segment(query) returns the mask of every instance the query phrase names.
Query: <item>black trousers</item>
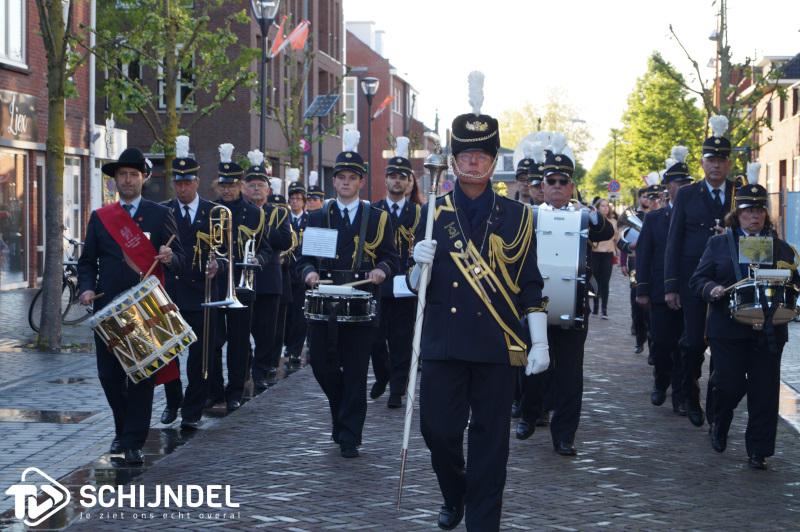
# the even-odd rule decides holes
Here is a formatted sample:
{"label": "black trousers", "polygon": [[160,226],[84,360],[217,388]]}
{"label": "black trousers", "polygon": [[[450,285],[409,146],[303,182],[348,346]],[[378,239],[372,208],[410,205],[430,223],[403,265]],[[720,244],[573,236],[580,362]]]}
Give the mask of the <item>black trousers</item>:
{"label": "black trousers", "polygon": [[684,396],[683,362],[679,345],[679,341],[683,328],[683,316],[681,310],[673,311],[664,303],[651,303],[649,312],[651,321],[651,349],[654,360],[654,388],[665,392],[671,384],[673,405],[681,404]]}
{"label": "black trousers", "polygon": [[[702,373],[702,366],[704,362],[706,349],[705,332],[707,305],[703,300],[691,294],[687,287],[681,290],[680,294],[684,326],[680,341],[684,371],[684,393],[690,407],[700,407],[700,391],[698,381]],[[713,401],[712,394],[706,393],[706,410],[708,416],[713,414]],[[710,372],[713,368],[713,362],[710,362]],[[709,390],[712,385],[709,380]]]}
{"label": "black trousers", "polygon": [[[209,376],[208,396],[216,399],[223,398],[228,402],[235,401],[241,401],[250,363],[250,348],[249,341],[250,334],[251,306],[247,304],[246,308],[238,309],[221,308],[217,310],[216,339],[212,366],[213,374]],[[222,362],[222,347],[227,342],[226,356],[228,379],[228,385],[223,387]]]}
{"label": "black trousers", "polygon": [[588,331],[588,326],[582,330],[564,329],[557,327],[548,327],[548,338],[551,363],[550,370],[549,398],[545,397],[545,401],[551,401],[553,413],[550,423],[551,438],[554,446],[560,442],[573,443],[580,419],[582,406],[584,346]]}
{"label": "black trousers", "polygon": [[769,457],[774,454],[778,415],[781,357],[784,344],[778,344],[778,353],[772,353],[768,350],[764,335],[760,334],[756,339],[733,339],[713,338],[709,339],[714,359],[714,368],[712,376],[715,414],[714,421],[727,431],[733,418],[733,413],[743,396],[747,396],[748,421],[745,436],[746,449],[749,456]]}
{"label": "black trousers", "polygon": [[521,418],[530,424],[534,424],[538,418],[539,419],[543,413],[551,408],[550,402],[550,386],[553,373],[551,364],[551,368],[539,374],[526,376],[524,373],[524,368],[521,369],[519,378],[522,382],[521,389]]}
{"label": "black trousers", "polygon": [[405,395],[411,361],[414,325],[417,303],[417,298],[382,298],[380,306],[379,328],[373,348],[372,355],[372,365],[377,381],[389,383],[390,395]]}
{"label": "black trousers", "polygon": [[[188,380],[181,410],[182,420],[197,421],[202,417],[202,411],[207,395],[207,382],[203,377],[202,359],[204,327],[203,311],[186,311],[182,310],[181,314],[196,334],[198,339],[190,346],[186,372]],[[209,340],[209,363],[215,343],[214,335],[215,327],[215,317],[216,311],[212,310],[210,316],[210,328],[211,336]],[[212,372],[211,363],[209,365],[209,376]]]}
{"label": "black trousers", "polygon": [[125,449],[140,449],[146,441],[150,426],[154,389],[154,379],[151,377],[134,384],[127,376],[116,356],[110,352],[100,338],[95,334],[96,355],[98,375],[100,382],[113,413],[116,435]]}
{"label": "black trousers", "polygon": [[252,369],[252,376],[255,382],[267,378],[270,367],[273,367],[271,355],[277,332],[277,319],[281,296],[277,294],[260,294],[255,297],[253,305],[253,310],[251,330],[255,345]]}
{"label": "black trousers", "polygon": [[287,314],[286,327],[286,346],[287,354],[297,356],[301,355],[306,338],[307,324],[303,311],[306,287],[304,283],[292,283],[292,294],[293,300],[289,307]]}
{"label": "black trousers", "polygon": [[[179,374],[178,378],[163,384],[166,401],[166,407],[170,409],[177,409],[181,407],[184,398],[182,382]],[[180,372],[180,360],[177,356],[174,360],[178,367],[178,371]]]}
{"label": "black trousers", "polygon": [[637,346],[643,346],[650,343],[649,330],[650,314],[649,309],[637,304],[636,301],[636,287],[630,287],[631,315]]}
{"label": "black trousers", "polygon": [[280,365],[280,361],[283,351],[284,340],[286,328],[286,320],[289,308],[289,303],[279,303],[277,317],[275,321],[275,326],[276,328],[271,347],[269,349],[269,358],[271,366],[276,368]]}
{"label": "black trousers", "polygon": [[[513,382],[516,372],[516,367],[503,365],[426,359],[423,363],[420,390],[420,421],[422,434],[431,454],[431,460],[445,503],[451,506],[466,504],[466,529],[476,531],[499,531],[509,447],[510,409],[513,398]],[[465,466],[463,446],[464,429],[468,427],[468,452]]]}
{"label": "black trousers", "polygon": [[594,308],[595,314],[598,310],[598,298],[603,312],[607,312],[609,295],[609,285],[612,272],[613,261],[612,261],[614,254],[609,252],[592,252],[591,257],[591,271],[597,283],[598,289],[598,294],[594,301]]}
{"label": "black trousers", "polygon": [[332,420],[332,438],[340,444],[360,445],[367,408],[366,395],[366,383],[371,350],[376,327],[338,324],[335,332],[330,331],[327,322],[309,321],[308,334],[310,361],[314,376],[328,399]]}

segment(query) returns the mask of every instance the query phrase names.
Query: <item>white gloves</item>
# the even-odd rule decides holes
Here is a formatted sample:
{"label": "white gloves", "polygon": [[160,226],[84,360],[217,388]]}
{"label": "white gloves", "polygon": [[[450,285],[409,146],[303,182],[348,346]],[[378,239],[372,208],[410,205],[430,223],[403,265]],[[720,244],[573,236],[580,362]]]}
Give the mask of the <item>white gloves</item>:
{"label": "white gloves", "polygon": [[425,239],[415,243],[413,251],[413,259],[418,264],[432,264],[435,254],[437,242],[434,240],[429,240]]}
{"label": "white gloves", "polygon": [[531,339],[532,346],[529,352],[525,372],[526,376],[540,373],[548,369],[550,363],[548,339],[547,334],[547,314],[544,312],[533,312],[527,314],[527,318]]}

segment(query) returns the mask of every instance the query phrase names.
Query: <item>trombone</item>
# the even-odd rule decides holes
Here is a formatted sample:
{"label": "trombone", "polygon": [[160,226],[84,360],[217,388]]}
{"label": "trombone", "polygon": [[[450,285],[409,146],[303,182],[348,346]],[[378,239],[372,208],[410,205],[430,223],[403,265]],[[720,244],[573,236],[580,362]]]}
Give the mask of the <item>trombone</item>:
{"label": "trombone", "polygon": [[251,261],[255,256],[255,238],[251,238],[246,241],[243,256],[243,262],[236,265],[241,266],[242,270],[239,283],[236,288],[237,293],[248,295],[254,293],[254,271],[258,266]]}

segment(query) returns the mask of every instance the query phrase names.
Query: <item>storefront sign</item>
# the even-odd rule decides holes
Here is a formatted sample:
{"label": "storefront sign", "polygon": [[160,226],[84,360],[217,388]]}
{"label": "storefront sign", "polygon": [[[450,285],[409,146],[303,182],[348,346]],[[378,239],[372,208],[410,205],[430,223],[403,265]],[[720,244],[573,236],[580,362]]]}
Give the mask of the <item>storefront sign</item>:
{"label": "storefront sign", "polygon": [[0,89],[0,137],[15,140],[36,141],[37,137],[36,118],[36,97],[29,95]]}

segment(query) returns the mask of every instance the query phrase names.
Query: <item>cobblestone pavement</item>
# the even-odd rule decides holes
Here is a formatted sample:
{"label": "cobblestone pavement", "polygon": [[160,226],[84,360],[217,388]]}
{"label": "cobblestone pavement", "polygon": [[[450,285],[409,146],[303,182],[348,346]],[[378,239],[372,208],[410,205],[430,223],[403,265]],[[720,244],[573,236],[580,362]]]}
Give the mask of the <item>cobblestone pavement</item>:
{"label": "cobblestone pavement", "polygon": [[[651,379],[645,356],[632,354],[627,296],[622,280],[615,274],[612,290],[612,315],[609,321],[592,320],[586,349],[584,410],[576,441],[580,455],[573,459],[554,455],[547,432],[540,428],[528,442],[512,439],[502,523],[502,530],[797,530],[800,514],[800,437],[787,423],[780,422],[776,452],[766,473],[747,468],[743,437],[746,412],[737,412],[725,454],[712,452],[706,427],[697,428],[665,406],[655,407],[649,403]],[[232,499],[241,507],[225,511],[202,507],[184,510],[184,515],[155,513],[153,520],[134,520],[132,514],[102,518],[96,511],[90,519],[72,523],[77,530],[156,528],[178,530],[214,526],[226,529],[303,530],[433,530],[441,499],[417,423],[412,434],[402,510],[395,510],[403,411],[386,409],[384,397],[369,404],[361,457],[353,460],[342,459],[329,437],[329,416],[326,402],[309,369],[304,369],[207,429],[136,479],[152,494],[155,484],[230,484]]]}

